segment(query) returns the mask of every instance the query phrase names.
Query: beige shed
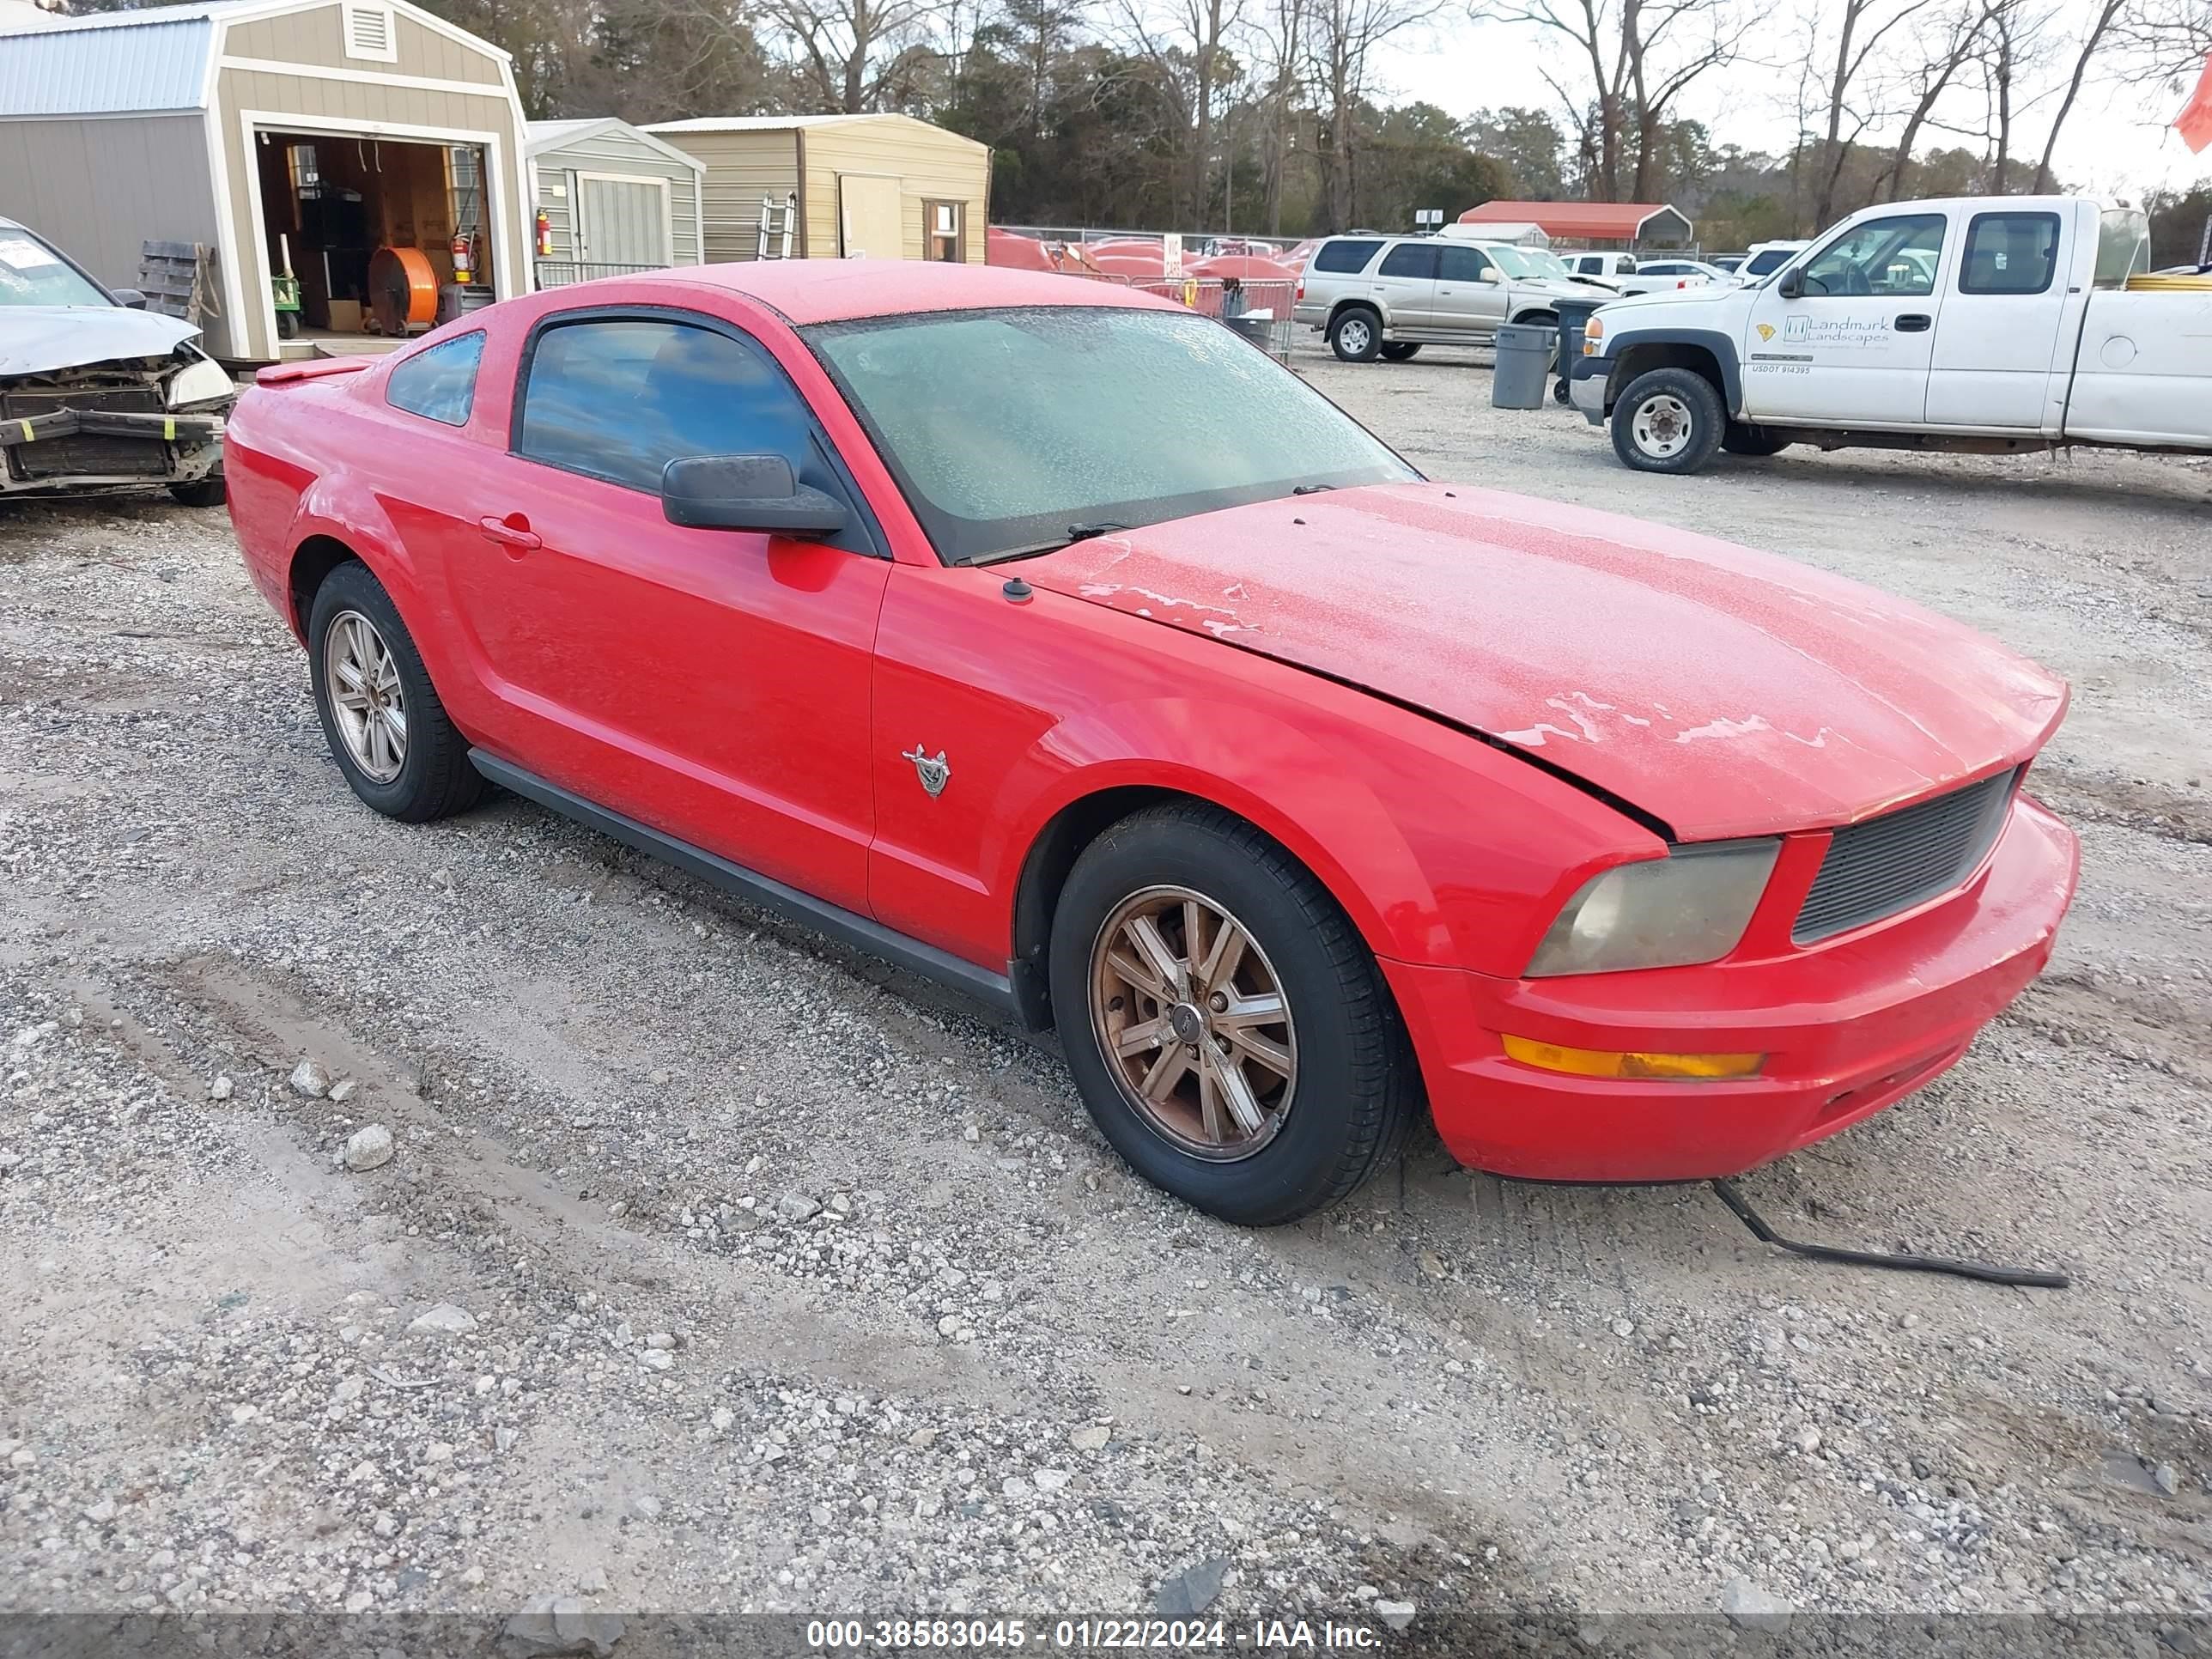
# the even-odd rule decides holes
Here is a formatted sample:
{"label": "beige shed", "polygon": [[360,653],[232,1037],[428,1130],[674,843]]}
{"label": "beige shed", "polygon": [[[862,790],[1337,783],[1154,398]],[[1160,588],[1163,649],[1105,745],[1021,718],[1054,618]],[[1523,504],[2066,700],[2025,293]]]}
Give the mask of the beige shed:
{"label": "beige shed", "polygon": [[928,123],[896,113],[702,118],[654,125],[645,129],[696,156],[705,166],[702,222],[708,263],[773,257],[836,258],[858,256],[984,263],[990,167],[989,147]]}
{"label": "beige shed", "polygon": [[[13,9],[0,27],[0,209],[52,238],[111,285],[136,287],[145,241],[198,244],[206,250],[205,342],[218,356],[247,362],[277,359],[286,335],[301,330],[359,333],[379,307],[372,274],[404,269],[416,328],[426,283],[434,308],[462,307],[529,291],[531,207],[522,113],[507,53],[408,0],[216,0],[79,16],[50,15],[25,28]],[[287,257],[300,289],[280,332],[278,283]]]}

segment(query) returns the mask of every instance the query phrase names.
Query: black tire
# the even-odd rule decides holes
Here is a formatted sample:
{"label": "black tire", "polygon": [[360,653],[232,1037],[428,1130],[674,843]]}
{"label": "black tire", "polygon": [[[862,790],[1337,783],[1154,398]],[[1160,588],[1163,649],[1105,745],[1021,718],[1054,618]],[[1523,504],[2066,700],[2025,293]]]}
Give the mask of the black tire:
{"label": "black tire", "polygon": [[[1054,1014],[1071,1071],[1099,1130],[1139,1175],[1188,1203],[1233,1224],[1260,1226],[1288,1223],[1343,1200],[1398,1152],[1424,1095],[1410,1045],[1376,964],[1347,916],[1310,873],[1258,829],[1210,806],[1188,802],[1145,811],[1108,829],[1079,856],[1059,897],[1048,953]],[[1159,886],[1194,892],[1242,926],[1294,1021],[1295,1073],[1272,1133],[1257,1149],[1226,1160],[1188,1152],[1125,1093],[1093,1018],[1093,947],[1124,904]]]}
{"label": "black tire", "polygon": [[288,311],[280,311],[276,313],[277,329],[280,339],[295,339],[301,333],[301,325],[299,313]]}
{"label": "black tire", "polygon": [[[468,743],[452,725],[409,633],[385,589],[364,564],[351,561],[335,567],[313,595],[307,632],[312,688],[326,743],[353,792],[374,811],[403,822],[423,823],[465,811],[482,799],[488,786],[468,761]],[[365,617],[389,656],[400,693],[407,736],[395,776],[377,778],[356,758],[341,732],[332,702],[328,667],[333,624],[346,617]]]}
{"label": "black tire", "polygon": [[1554,380],[1553,396],[1555,403],[1563,406],[1571,404],[1571,387],[1568,380],[1561,376]]}
{"label": "black tire", "polygon": [[1330,323],[1328,337],[1332,350],[1341,362],[1369,362],[1374,361],[1381,350],[1382,325],[1378,313],[1365,307],[1348,307],[1336,314]]}
{"label": "black tire", "polygon": [[173,483],[167,486],[168,491],[177,502],[188,507],[209,508],[223,507],[227,501],[227,489],[223,476],[219,472],[208,477],[187,483]]}
{"label": "black tire", "polygon": [[1721,441],[1721,448],[1732,454],[1756,458],[1772,456],[1789,447],[1792,441],[1775,435],[1766,428],[1754,425],[1729,422]]}
{"label": "black tire", "polygon": [[[1708,465],[1724,434],[1728,421],[1719,394],[1711,381],[1691,369],[1664,368],[1645,373],[1632,380],[1615,404],[1611,420],[1611,434],[1615,453],[1624,464],[1640,471],[1676,475],[1693,474]],[[1644,418],[1644,436],[1638,437],[1639,416]]]}
{"label": "black tire", "polygon": [[1379,346],[1380,356],[1384,361],[1394,362],[1408,361],[1416,356],[1421,349],[1420,343],[1387,342]]}

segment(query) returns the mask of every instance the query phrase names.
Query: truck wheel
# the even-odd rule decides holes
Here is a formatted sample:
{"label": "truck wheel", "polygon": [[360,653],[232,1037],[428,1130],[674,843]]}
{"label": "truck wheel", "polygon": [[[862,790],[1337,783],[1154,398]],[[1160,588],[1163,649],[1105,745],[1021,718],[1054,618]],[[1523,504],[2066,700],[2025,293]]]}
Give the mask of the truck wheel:
{"label": "truck wheel", "polygon": [[1778,453],[1790,447],[1790,441],[1773,435],[1767,428],[1730,421],[1721,441],[1721,447],[1729,453],[1748,457],[1766,457]]}
{"label": "truck wheel", "polygon": [[1186,1202],[1234,1224],[1261,1227],[1289,1222],[1342,1200],[1396,1152],[1423,1097],[1416,1063],[1376,962],[1343,910],[1309,872],[1259,830],[1212,807],[1188,802],[1146,811],[1108,829],[1079,856],[1058,898],[1048,948],[1053,1010],[1070,1071],[1100,1132],[1140,1175]]}
{"label": "truck wheel", "polygon": [[1384,361],[1399,362],[1410,360],[1417,355],[1421,348],[1419,343],[1383,343],[1380,348],[1380,355]]}
{"label": "truck wheel", "polygon": [[1723,436],[1727,422],[1721,399],[1711,382],[1692,370],[1664,367],[1639,376],[1630,384],[1615,405],[1612,419],[1612,441],[1619,459],[1632,470],[1685,476],[1707,466]]}
{"label": "truck wheel", "polygon": [[1339,313],[1331,324],[1328,339],[1337,358],[1346,362],[1369,362],[1377,357],[1382,343],[1380,319],[1376,313],[1363,307],[1351,307]]}

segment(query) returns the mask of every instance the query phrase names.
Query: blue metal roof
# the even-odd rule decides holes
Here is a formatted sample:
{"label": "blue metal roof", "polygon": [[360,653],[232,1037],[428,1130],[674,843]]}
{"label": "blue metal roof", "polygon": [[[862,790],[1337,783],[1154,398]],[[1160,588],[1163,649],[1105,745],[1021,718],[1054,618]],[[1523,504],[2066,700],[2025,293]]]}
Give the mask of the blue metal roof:
{"label": "blue metal roof", "polygon": [[84,27],[79,19],[23,33],[0,34],[0,117],[62,117],[199,108],[204,103],[208,56],[215,28],[206,8],[193,7],[103,15],[98,26]]}

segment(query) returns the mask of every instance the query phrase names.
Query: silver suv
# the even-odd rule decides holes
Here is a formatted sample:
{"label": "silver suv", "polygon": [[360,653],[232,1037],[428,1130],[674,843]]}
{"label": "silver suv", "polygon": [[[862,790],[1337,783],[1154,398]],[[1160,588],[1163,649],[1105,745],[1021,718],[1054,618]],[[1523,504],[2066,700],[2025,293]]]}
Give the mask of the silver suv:
{"label": "silver suv", "polygon": [[1555,324],[1559,301],[1592,299],[1593,289],[1541,275],[1522,251],[1509,245],[1479,243],[1443,236],[1345,235],[1327,239],[1313,251],[1297,290],[1294,319],[1325,332],[1335,356],[1346,362],[1401,361],[1414,356],[1424,343],[1486,344],[1504,323]]}

